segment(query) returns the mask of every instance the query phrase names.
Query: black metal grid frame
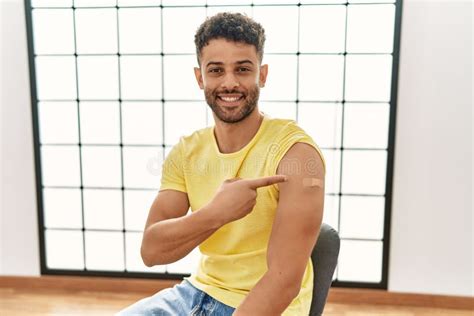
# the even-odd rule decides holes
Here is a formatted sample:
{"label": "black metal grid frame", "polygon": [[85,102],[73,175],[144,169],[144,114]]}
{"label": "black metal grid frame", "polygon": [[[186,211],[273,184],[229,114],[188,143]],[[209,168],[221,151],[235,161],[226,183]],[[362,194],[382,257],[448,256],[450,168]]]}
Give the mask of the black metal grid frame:
{"label": "black metal grid frame", "polygon": [[[395,6],[394,33],[392,59],[392,63],[388,143],[387,149],[368,148],[343,148],[343,137],[345,100],[339,101],[307,101],[295,100],[296,106],[296,117],[298,117],[298,103],[310,102],[315,103],[342,103],[342,117],[341,148],[321,148],[325,149],[341,150],[340,166],[339,193],[330,193],[326,195],[339,197],[338,213],[340,225],[341,196],[376,196],[385,197],[384,229],[383,238],[382,278],[380,283],[364,282],[354,282],[334,280],[333,286],[340,287],[387,289],[388,283],[391,214],[392,204],[392,188],[395,144],[396,112],[398,84],[399,53],[400,47],[402,8],[402,0],[395,0]],[[41,274],[52,275],[99,276],[137,278],[172,279],[181,279],[189,274],[163,273],[132,272],[124,271],[125,272],[90,270],[73,270],[51,269],[46,266],[45,233],[43,202],[43,190],[41,171],[41,162],[39,132],[39,119],[37,105],[39,101],[76,101],[79,117],[79,99],[65,100],[56,99],[52,100],[38,100],[37,96],[35,58],[33,34],[32,11],[30,0],[25,0],[25,15],[26,21],[32,115],[36,182],[40,260]],[[380,195],[372,194],[341,194],[343,158],[344,150],[380,150],[387,151],[387,168],[385,190],[385,194]],[[208,5],[165,6],[160,4],[155,6],[121,6],[89,7],[94,9],[107,8],[142,8],[151,7],[156,8],[211,7],[284,6],[343,5],[349,6],[360,5],[375,5],[388,3],[350,3],[346,2],[342,4],[297,4],[293,3],[283,4]],[[80,54],[84,56],[115,55],[119,56],[124,55],[158,55],[165,56],[163,52],[163,18],[161,18],[161,54]],[[297,73],[299,68],[299,55],[348,55],[345,48],[343,53],[303,53],[297,52]],[[137,232],[132,230],[87,229],[87,231],[122,231],[124,235],[124,260],[126,260],[125,232]],[[122,139],[121,118],[121,93],[119,84],[119,100],[107,100],[101,99],[96,101],[118,101],[119,105],[120,139]],[[123,173],[123,145],[121,141],[120,145],[122,175],[122,204],[124,200]],[[74,37],[76,77],[76,93],[79,98],[78,90],[76,41]],[[82,204],[82,231],[85,263],[85,243],[84,212]],[[349,55],[387,55],[391,53],[349,53]],[[34,9],[75,9],[74,5],[69,7],[43,7]],[[81,193],[81,200],[83,200],[82,167],[80,165]],[[43,54],[40,56],[72,56],[69,54]],[[347,103],[381,103],[374,101],[351,101]],[[127,145],[125,146],[154,147],[160,147],[160,145]],[[129,101],[160,101],[164,104],[165,98],[156,100],[126,100]],[[345,73],[346,57],[344,60],[343,95],[345,86]],[[107,144],[87,144],[87,146],[118,146]],[[343,238],[345,240],[364,240],[377,241],[373,239]],[[347,9],[346,11],[345,39],[347,43]],[[148,188],[127,188],[127,190],[152,190]],[[294,53],[273,53],[272,55],[294,55]],[[64,228],[47,228],[53,230],[79,230]],[[164,91],[164,74],[162,70],[162,91]],[[200,100],[181,100],[187,102],[203,102]],[[81,147],[80,138],[80,124],[78,124],[79,130],[79,148]],[[164,156],[164,149],[171,146],[162,144]],[[118,69],[118,79],[120,84],[120,68]],[[191,54],[167,54],[166,55],[193,55]],[[125,216],[123,211],[123,222],[125,228]],[[164,65],[164,58],[161,58],[162,68]],[[119,22],[117,9],[117,29]],[[174,99],[166,102],[182,101]],[[79,150],[80,155],[79,160],[81,165],[81,150]],[[165,129],[163,124],[163,138],[165,134]],[[95,189],[107,189],[105,186]],[[164,120],[164,106],[162,106],[163,116]],[[119,35],[117,31],[117,41],[119,41]],[[271,102],[279,102],[279,100],[271,100]],[[75,37],[75,20],[74,22],[74,35]],[[79,9],[86,9],[82,5]],[[81,101],[95,101],[87,99]],[[55,188],[55,186],[48,186],[48,188]],[[299,19],[300,9],[297,14]],[[163,17],[163,9],[160,16]],[[117,66],[120,67],[120,59]]]}

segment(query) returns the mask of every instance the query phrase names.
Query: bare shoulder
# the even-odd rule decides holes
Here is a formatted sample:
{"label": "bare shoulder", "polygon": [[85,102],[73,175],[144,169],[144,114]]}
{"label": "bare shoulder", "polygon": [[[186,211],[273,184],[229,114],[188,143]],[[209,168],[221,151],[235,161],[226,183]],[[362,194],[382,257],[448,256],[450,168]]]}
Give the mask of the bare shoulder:
{"label": "bare shoulder", "polygon": [[305,178],[307,177],[324,179],[325,171],[324,163],[318,151],[312,145],[301,142],[297,142],[288,150],[279,163],[277,170],[277,174],[282,174],[291,177],[301,177]]}

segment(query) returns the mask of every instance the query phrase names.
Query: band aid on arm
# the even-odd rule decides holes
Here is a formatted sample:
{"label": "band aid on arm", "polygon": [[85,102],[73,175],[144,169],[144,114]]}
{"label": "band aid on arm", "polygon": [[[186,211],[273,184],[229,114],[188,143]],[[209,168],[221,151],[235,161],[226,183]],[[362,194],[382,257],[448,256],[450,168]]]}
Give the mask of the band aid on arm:
{"label": "band aid on arm", "polygon": [[303,181],[303,186],[306,187],[318,187],[322,188],[323,186],[323,182],[321,179],[315,178],[304,178]]}

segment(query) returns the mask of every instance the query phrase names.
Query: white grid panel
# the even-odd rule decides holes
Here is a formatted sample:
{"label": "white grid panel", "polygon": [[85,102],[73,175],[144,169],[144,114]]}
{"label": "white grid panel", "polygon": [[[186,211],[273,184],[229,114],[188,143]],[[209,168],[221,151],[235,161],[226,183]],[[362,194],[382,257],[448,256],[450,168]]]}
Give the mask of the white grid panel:
{"label": "white grid panel", "polygon": [[194,32],[206,17],[222,11],[241,12],[251,16],[265,27],[267,36],[264,62],[269,64],[270,73],[266,87],[261,92],[260,109],[274,117],[294,119],[308,132],[323,150],[327,163],[326,201],[323,220],[338,230],[343,240],[338,269],[335,275],[341,281],[377,283],[381,281],[385,192],[395,16],[395,1],[344,1],[340,0],[280,1],[254,0],[206,1],[103,0],[99,1],[31,0],[32,27],[41,163],[45,245],[47,269],[188,274],[194,270],[198,256],[197,250],[175,264],[146,268],[139,258],[141,234],[149,208],[159,187],[162,160],[180,137],[213,123],[212,116],[194,79]]}

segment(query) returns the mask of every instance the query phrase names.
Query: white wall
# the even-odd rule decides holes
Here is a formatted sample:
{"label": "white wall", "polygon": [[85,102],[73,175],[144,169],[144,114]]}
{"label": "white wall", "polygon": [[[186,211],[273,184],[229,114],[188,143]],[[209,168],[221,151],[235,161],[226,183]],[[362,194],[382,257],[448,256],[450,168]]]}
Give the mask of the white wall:
{"label": "white wall", "polygon": [[[389,291],[473,296],[472,187],[472,76],[472,47],[469,41],[472,36],[467,20],[470,9],[468,1],[426,1],[404,0],[397,126],[389,282]],[[1,65],[1,126],[0,263],[0,275],[39,275],[39,268],[31,118],[23,0],[0,1],[1,41],[0,55]]]}
{"label": "white wall", "polygon": [[36,195],[33,150],[33,142],[30,93],[29,82],[26,30],[23,1],[19,0],[11,1],[0,0],[0,119],[1,165],[0,172],[1,176],[0,193],[0,274],[11,275],[40,275],[38,235],[36,208]]}
{"label": "white wall", "polygon": [[445,294],[473,296],[472,144],[472,4],[467,1],[416,1],[405,0],[402,21],[401,64],[400,63],[393,203],[389,280],[389,291]]}

